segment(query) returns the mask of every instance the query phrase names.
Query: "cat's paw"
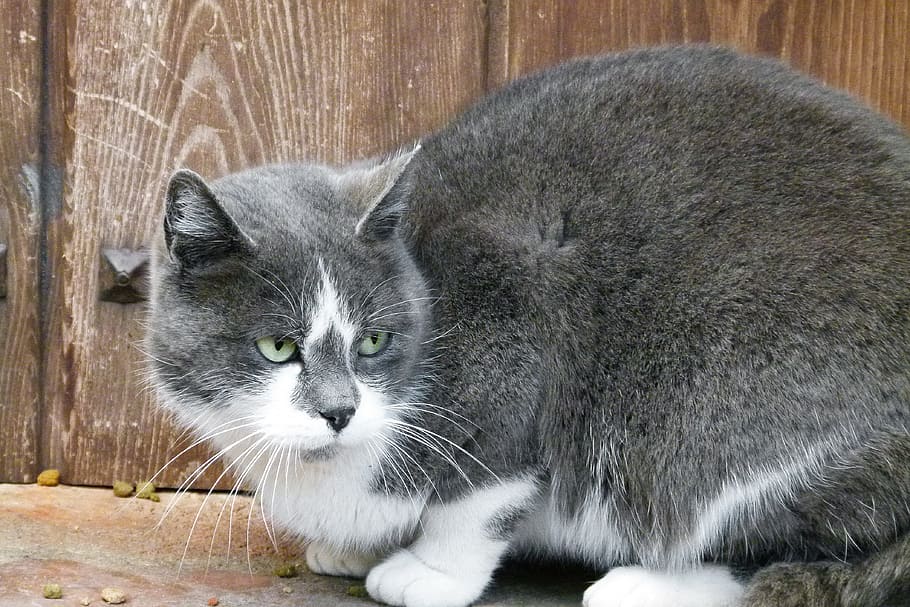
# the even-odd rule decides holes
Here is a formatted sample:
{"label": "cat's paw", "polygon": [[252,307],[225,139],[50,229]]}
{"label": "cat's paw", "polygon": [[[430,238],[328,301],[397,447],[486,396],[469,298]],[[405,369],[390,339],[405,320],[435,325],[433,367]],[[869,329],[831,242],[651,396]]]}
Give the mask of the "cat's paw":
{"label": "cat's paw", "polygon": [[586,590],[583,599],[583,607],[737,607],[743,594],[743,588],[724,567],[710,566],[683,572],[666,572],[649,570],[636,566],[614,568],[601,579]]}
{"label": "cat's paw", "polygon": [[314,542],[307,546],[305,556],[308,569],[317,574],[324,575],[363,578],[378,561],[376,557],[367,554],[343,553],[330,548],[322,543]]}
{"label": "cat's paw", "polygon": [[481,594],[490,578],[474,579],[470,575],[460,576],[429,566],[408,550],[401,550],[372,569],[366,579],[366,589],[375,600],[399,607],[465,607],[475,601]]}

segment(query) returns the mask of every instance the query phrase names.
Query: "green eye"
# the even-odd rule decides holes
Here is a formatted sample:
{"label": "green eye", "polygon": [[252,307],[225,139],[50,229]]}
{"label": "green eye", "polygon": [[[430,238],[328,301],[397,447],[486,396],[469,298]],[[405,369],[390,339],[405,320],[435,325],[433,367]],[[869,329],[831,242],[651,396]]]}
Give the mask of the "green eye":
{"label": "green eye", "polygon": [[256,340],[256,345],[260,353],[268,360],[275,363],[282,363],[288,361],[297,352],[297,346],[293,341],[288,339],[277,340],[272,336],[266,336]]}
{"label": "green eye", "polygon": [[369,357],[377,355],[387,347],[390,340],[390,333],[382,331],[371,331],[362,340],[359,345],[357,352],[360,356]]}

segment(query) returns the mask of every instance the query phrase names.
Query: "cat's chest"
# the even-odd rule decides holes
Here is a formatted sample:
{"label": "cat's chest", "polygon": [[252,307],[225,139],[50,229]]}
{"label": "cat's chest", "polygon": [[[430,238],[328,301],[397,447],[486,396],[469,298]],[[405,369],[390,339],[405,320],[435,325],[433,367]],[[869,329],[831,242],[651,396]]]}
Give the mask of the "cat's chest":
{"label": "cat's chest", "polygon": [[411,534],[418,520],[425,501],[416,497],[412,500],[371,490],[372,470],[369,463],[357,456],[338,461],[324,464],[301,464],[278,473],[263,471],[257,495],[262,500],[264,513],[281,527],[309,541],[317,541],[341,547],[375,550],[398,545]]}

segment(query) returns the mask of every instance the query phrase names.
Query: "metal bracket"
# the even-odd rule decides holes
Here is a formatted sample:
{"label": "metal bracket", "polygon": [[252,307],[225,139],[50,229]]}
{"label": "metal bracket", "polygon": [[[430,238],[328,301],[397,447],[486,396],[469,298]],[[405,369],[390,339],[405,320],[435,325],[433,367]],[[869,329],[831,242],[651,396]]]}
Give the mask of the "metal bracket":
{"label": "metal bracket", "polygon": [[0,243],[0,299],[5,298],[7,293],[7,245]]}
{"label": "metal bracket", "polygon": [[143,249],[136,251],[128,249],[102,249],[101,254],[103,262],[99,270],[100,300],[124,304],[135,303],[147,300],[148,288],[148,274],[149,252]]}

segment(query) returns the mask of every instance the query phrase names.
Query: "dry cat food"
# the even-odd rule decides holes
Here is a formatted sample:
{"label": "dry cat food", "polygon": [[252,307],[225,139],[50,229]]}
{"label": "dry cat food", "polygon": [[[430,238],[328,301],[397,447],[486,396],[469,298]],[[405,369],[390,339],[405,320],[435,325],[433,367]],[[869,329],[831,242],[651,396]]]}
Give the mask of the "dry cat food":
{"label": "dry cat food", "polygon": [[216,597],[212,597],[208,599],[207,605],[210,607],[217,607],[219,604],[219,599]]}
{"label": "dry cat food", "polygon": [[299,574],[297,566],[294,564],[285,564],[275,568],[274,573],[277,577],[284,578],[290,578],[297,577]]}
{"label": "dry cat food", "polygon": [[136,493],[135,497],[139,499],[147,499],[156,502],[160,502],[160,497],[156,492],[156,485],[150,481],[140,481],[136,483]]}
{"label": "dry cat food", "polygon": [[44,585],[42,590],[44,598],[49,599],[61,599],[63,595],[62,589],[60,585],[55,583],[49,583]]}
{"label": "dry cat food", "polygon": [[369,598],[369,595],[364,585],[360,584],[353,584],[346,589],[346,594],[352,597],[361,598]]}
{"label": "dry cat food", "polygon": [[122,590],[115,588],[108,587],[101,590],[101,597],[107,604],[123,604],[126,600],[126,595]]}
{"label": "dry cat food", "polygon": [[60,472],[56,469],[48,469],[41,472],[38,476],[36,481],[39,486],[48,486],[52,487],[58,485],[60,480]]}
{"label": "dry cat food", "polygon": [[115,481],[113,484],[113,491],[115,496],[120,497],[129,497],[133,494],[134,488],[133,484],[125,481]]}

